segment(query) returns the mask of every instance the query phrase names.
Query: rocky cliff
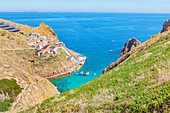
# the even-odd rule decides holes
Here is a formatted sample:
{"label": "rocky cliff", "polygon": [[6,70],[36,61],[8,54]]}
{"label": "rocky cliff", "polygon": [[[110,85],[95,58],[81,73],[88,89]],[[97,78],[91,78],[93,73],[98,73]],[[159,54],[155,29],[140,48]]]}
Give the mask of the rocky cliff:
{"label": "rocky cliff", "polygon": [[61,50],[61,55],[54,58],[44,59],[39,58],[34,55],[35,51],[35,49],[31,47],[26,44],[26,37],[28,37],[31,32],[35,32],[40,34],[54,39],[55,41],[54,43],[59,41],[57,36],[54,32],[52,28],[48,26],[44,23],[40,24],[40,26],[33,28],[27,25],[23,25],[0,19],[0,22],[5,22],[5,24],[10,24],[10,26],[16,26],[14,27],[19,28],[22,30],[19,32],[10,32],[1,28],[0,29],[0,66],[0,80],[5,79],[3,78],[10,79],[14,79],[16,80],[18,85],[23,89],[21,93],[15,97],[15,100],[12,105],[10,109],[11,110],[12,110],[19,107],[30,104],[35,104],[40,103],[44,100],[52,96],[59,94],[59,92],[57,88],[46,79],[43,77],[45,77],[61,73],[70,68],[76,65],[76,62],[72,62],[66,59],[66,54]]}
{"label": "rocky cliff", "polygon": [[[146,48],[153,43],[154,43],[161,38],[169,34],[170,32],[170,25],[169,23],[170,21],[168,20],[164,23],[163,27],[164,31],[163,29],[161,32],[150,37],[149,40],[148,40],[145,42],[141,44],[140,43],[140,42],[136,40],[136,44],[138,44],[138,45],[137,47],[133,46],[133,49],[126,49],[130,51],[128,52],[127,52],[115,62],[111,63],[108,67],[103,70],[102,74],[103,74],[112,69],[118,66],[119,65],[120,65],[126,60],[133,56],[134,56],[141,51]],[[129,40],[127,43],[129,44],[124,44],[126,45],[130,44],[129,43]],[[125,48],[122,48],[122,50],[125,50]],[[167,28],[167,32],[166,30]],[[132,40],[131,38],[130,40]],[[165,32],[162,32],[163,31]]]}
{"label": "rocky cliff", "polygon": [[53,38],[55,41],[56,42],[60,41],[59,40],[56,33],[53,31],[53,29],[44,23],[42,23],[37,27],[33,28],[34,31],[40,33],[40,35],[45,36],[51,38]]}
{"label": "rocky cliff", "polygon": [[166,21],[165,22],[163,25],[163,28],[161,32],[162,34],[162,32],[170,30],[170,20],[168,20]]}
{"label": "rocky cliff", "polygon": [[123,48],[121,50],[122,52],[120,54],[121,56],[127,53],[133,49],[134,48],[141,44],[141,42],[137,40],[137,39],[133,37],[134,38],[129,39],[125,44]]}

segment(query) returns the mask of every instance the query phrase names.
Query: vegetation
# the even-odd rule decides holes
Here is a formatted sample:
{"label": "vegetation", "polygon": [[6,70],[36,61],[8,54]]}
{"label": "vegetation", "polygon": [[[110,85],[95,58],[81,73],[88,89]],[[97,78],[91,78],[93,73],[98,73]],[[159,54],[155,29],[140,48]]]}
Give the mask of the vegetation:
{"label": "vegetation", "polygon": [[18,84],[17,85],[16,80],[12,80],[4,79],[0,80],[0,94],[4,93],[6,97],[8,94],[9,98],[5,98],[3,101],[1,96],[0,103],[0,112],[7,111],[10,106],[11,106],[14,101],[14,98],[21,92],[22,88],[20,88]]}
{"label": "vegetation", "polygon": [[170,46],[169,42],[170,40],[170,34],[167,36],[162,38],[155,43],[152,44],[148,47],[144,49],[140,52],[133,56],[128,59],[120,65],[102,75],[88,83],[77,88],[48,99],[43,102],[39,108],[37,112],[72,112],[70,111],[79,112],[138,112],[168,112],[169,108],[170,96],[170,86],[169,82],[170,78],[169,74]]}

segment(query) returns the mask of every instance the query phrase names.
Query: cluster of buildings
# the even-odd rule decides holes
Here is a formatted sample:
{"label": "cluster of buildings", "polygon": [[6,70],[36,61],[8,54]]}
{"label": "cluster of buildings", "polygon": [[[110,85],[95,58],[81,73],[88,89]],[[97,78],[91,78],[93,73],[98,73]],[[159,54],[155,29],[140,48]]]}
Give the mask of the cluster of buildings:
{"label": "cluster of buildings", "polygon": [[51,42],[53,42],[53,39],[51,38],[46,38],[45,36],[41,36],[38,34],[34,33],[30,33],[29,35],[30,36],[26,38],[27,40],[27,44],[35,48],[36,48],[36,50],[35,55],[40,56],[50,57],[50,56],[54,57],[60,54],[60,52],[59,52],[57,47],[55,46],[50,45]]}

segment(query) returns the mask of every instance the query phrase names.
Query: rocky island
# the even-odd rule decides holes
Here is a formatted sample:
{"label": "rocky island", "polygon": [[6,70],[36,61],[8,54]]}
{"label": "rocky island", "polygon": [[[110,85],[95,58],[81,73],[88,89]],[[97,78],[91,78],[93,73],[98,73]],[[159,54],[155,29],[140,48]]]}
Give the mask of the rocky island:
{"label": "rocky island", "polygon": [[130,51],[132,51],[130,50],[136,47],[141,44],[141,42],[137,40],[137,39],[133,37],[134,38],[129,39],[125,44],[123,48],[120,50],[123,51],[119,54],[122,56]]}

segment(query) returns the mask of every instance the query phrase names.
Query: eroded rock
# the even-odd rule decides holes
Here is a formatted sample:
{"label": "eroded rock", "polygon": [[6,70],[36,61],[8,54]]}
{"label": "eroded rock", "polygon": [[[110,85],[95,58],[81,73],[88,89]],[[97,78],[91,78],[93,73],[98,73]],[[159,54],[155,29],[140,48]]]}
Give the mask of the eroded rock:
{"label": "eroded rock", "polygon": [[170,19],[164,22],[166,23],[163,24],[163,28],[161,32],[162,34],[162,32],[170,30]]}
{"label": "eroded rock", "polygon": [[133,37],[134,38],[129,39],[125,44],[123,48],[121,50],[122,52],[120,54],[121,56],[125,54],[131,50],[132,49],[136,47],[141,44],[141,42],[137,40],[137,39]]}

